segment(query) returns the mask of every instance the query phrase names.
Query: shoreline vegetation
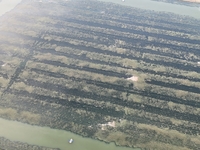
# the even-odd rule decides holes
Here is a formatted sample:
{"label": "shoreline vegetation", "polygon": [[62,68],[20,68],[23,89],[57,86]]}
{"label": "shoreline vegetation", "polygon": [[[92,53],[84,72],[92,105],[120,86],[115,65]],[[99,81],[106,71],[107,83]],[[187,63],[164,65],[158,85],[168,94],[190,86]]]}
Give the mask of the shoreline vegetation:
{"label": "shoreline vegetation", "polygon": [[200,7],[200,0],[151,0],[153,1],[164,2],[168,3],[177,4],[189,6],[194,7]]}
{"label": "shoreline vegetation", "polygon": [[11,141],[5,138],[1,137],[0,138],[0,150],[61,150],[56,148],[51,148],[43,147],[35,145],[28,145],[30,144],[15,141]]}
{"label": "shoreline vegetation", "polygon": [[183,0],[183,1],[195,3],[200,3],[200,0]]}
{"label": "shoreline vegetation", "polygon": [[200,102],[200,72],[198,63],[200,59],[200,24],[199,20],[184,16],[143,10],[114,4],[88,0],[76,0],[72,1],[56,0],[40,2],[36,1],[25,0],[13,10],[0,19],[1,23],[0,28],[0,65],[0,117],[33,125],[46,126],[56,129],[67,130],[82,136],[109,142],[114,142],[116,145],[144,149],[198,150],[200,146]]}

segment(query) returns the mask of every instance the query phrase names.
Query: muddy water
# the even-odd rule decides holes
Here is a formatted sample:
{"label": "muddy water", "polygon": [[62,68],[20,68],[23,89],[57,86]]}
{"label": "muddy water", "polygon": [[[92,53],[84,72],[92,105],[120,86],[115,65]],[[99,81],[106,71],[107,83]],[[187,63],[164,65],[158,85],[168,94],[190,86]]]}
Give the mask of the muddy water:
{"label": "muddy water", "polygon": [[[52,129],[48,127],[44,127],[34,126],[22,123],[15,121],[11,121],[0,118],[0,136],[1,136],[13,141],[18,141],[34,145],[49,147],[54,148],[59,148],[62,150],[140,150],[138,149],[129,148],[123,147],[116,147],[114,143],[108,144],[105,143],[97,140],[95,140],[88,138],[84,138],[73,133],[62,130]],[[75,139],[73,144],[69,144],[68,141],[71,138]]]}

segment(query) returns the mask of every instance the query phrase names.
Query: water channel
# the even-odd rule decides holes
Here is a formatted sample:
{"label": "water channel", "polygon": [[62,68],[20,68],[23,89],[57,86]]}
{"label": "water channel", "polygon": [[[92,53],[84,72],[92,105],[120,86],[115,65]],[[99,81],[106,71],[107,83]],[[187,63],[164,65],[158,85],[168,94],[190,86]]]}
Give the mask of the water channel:
{"label": "water channel", "polygon": [[[138,150],[140,149],[136,149],[124,147],[118,147],[113,143],[107,144],[103,142],[96,140],[91,139],[89,138],[85,138],[67,131],[62,130],[52,129],[48,127],[44,127],[34,126],[23,123],[22,123],[15,121],[11,121],[0,118],[0,136],[1,136],[13,141],[18,141],[28,143],[28,144],[42,146],[54,148],[59,148],[62,150]],[[71,138],[75,139],[73,144],[69,144],[68,141]]]}

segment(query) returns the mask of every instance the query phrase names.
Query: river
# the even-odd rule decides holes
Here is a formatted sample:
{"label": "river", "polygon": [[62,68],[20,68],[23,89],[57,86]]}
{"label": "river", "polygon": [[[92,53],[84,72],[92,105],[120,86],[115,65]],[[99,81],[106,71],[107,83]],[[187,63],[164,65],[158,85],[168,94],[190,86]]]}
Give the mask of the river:
{"label": "river", "polygon": [[[85,138],[67,131],[54,129],[47,127],[34,126],[23,123],[22,123],[15,121],[11,121],[0,118],[0,136],[2,136],[10,140],[14,141],[18,141],[34,145],[49,147],[54,148],[59,148],[62,150],[114,150],[138,150],[140,149],[136,149],[124,147],[118,147],[113,143],[107,144],[103,142],[96,140],[91,139],[89,138]],[[73,144],[69,144],[68,141],[71,138],[75,139]]]}
{"label": "river", "polygon": [[[193,17],[197,19],[200,19],[200,7],[192,7],[188,6],[175,4],[160,2],[148,0],[125,0],[123,3],[122,0],[100,0],[98,1],[111,2],[127,6],[130,6],[143,9],[150,10],[165,12],[175,13],[176,14],[188,16]],[[198,4],[199,6],[200,6],[200,4]]]}

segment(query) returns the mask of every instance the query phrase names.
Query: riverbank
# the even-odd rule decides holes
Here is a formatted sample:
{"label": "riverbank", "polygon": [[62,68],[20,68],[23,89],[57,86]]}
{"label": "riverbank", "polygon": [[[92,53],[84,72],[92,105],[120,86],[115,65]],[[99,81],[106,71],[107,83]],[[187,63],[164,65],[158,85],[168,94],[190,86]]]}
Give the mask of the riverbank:
{"label": "riverbank", "polygon": [[152,1],[162,2],[174,4],[183,5],[191,7],[199,7],[200,5],[200,1],[190,0],[180,0],[182,1],[178,0],[154,0]]}
{"label": "riverbank", "polygon": [[182,0],[185,1],[195,3],[200,3],[200,0]]}
{"label": "riverbank", "polygon": [[17,141],[12,141],[3,137],[0,137],[0,150],[61,150],[57,148],[56,148],[40,147],[36,145],[30,145],[26,143],[24,143]]}

